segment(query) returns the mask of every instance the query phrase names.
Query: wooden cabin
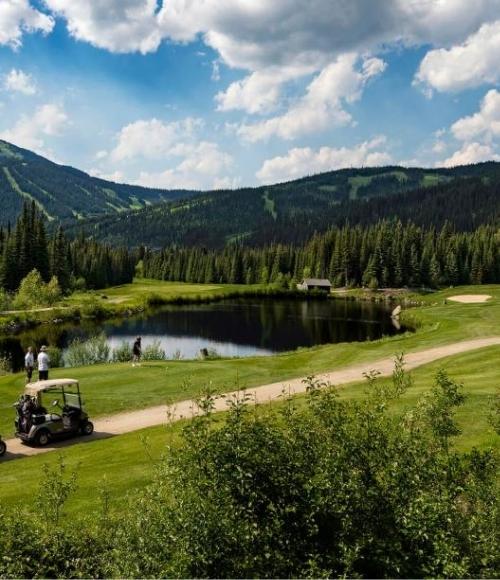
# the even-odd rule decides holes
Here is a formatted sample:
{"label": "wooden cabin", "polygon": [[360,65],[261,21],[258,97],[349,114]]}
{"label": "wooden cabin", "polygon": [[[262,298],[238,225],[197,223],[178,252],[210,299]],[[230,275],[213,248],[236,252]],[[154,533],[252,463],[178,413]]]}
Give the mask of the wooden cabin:
{"label": "wooden cabin", "polygon": [[324,279],[306,278],[299,284],[297,284],[297,289],[305,291],[320,291],[329,293],[331,291],[332,285],[328,279]]}

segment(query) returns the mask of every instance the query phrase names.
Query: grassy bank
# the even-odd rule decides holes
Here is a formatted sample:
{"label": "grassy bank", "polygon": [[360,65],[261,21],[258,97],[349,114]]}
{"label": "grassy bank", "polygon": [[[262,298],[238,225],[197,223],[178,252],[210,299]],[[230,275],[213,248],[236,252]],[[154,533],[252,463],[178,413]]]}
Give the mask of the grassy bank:
{"label": "grassy bank", "polygon": [[[114,364],[68,369],[53,369],[51,377],[71,376],[80,380],[90,414],[94,417],[176,401],[193,397],[209,382],[228,392],[237,385],[244,388],[340,368],[353,364],[372,361],[401,352],[415,351],[471,338],[500,335],[500,286],[480,286],[480,292],[492,295],[492,300],[481,304],[460,304],[447,301],[447,297],[454,294],[478,293],[478,287],[463,287],[421,297],[425,305],[404,311],[403,319],[418,327],[417,332],[398,335],[371,342],[359,343],[345,343],[315,347],[269,357],[259,357],[197,361],[173,361],[145,363],[140,367],[133,367],[129,364]],[[24,377],[22,373],[0,377],[0,434],[11,436],[13,427],[13,414],[11,406],[23,388]],[[483,364],[490,367],[492,361],[485,356]]]}
{"label": "grassy bank", "polygon": [[[98,503],[96,489],[104,477],[109,488],[113,508],[120,509],[123,497],[151,481],[156,463],[161,457],[167,443],[175,444],[180,440],[179,435],[184,423],[177,423],[167,427],[156,427],[108,439],[90,442],[83,442],[64,449],[63,453],[69,468],[78,470],[78,490],[68,503],[68,511],[75,513],[97,509]],[[464,406],[459,409],[457,416],[462,433],[456,440],[457,449],[465,451],[475,447],[483,448],[498,447],[498,439],[488,421],[492,398],[497,391],[500,380],[500,365],[486,364],[486,361],[500,360],[500,347],[492,347],[458,356],[450,357],[414,370],[411,374],[415,384],[392,407],[393,413],[401,413],[414,406],[421,396],[431,388],[434,376],[438,369],[443,368],[457,381],[463,382],[467,398]],[[54,465],[57,460],[56,452],[1,464],[0,493],[3,504],[10,506],[33,497],[41,480],[41,469],[44,464]],[[365,397],[367,392],[367,383],[357,383],[339,389],[339,397],[346,399],[355,399]],[[258,412],[266,413],[266,406],[258,407]],[[305,401],[303,396],[297,398],[297,405]]]}

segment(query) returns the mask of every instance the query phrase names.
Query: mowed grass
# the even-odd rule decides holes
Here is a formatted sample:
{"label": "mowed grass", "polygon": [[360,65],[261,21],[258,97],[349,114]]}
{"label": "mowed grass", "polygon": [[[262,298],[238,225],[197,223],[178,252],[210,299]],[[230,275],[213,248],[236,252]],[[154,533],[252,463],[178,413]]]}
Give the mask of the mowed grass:
{"label": "mowed grass", "polygon": [[[94,441],[84,440],[61,451],[70,470],[75,469],[78,473],[78,490],[68,503],[67,508],[68,513],[91,513],[99,508],[98,491],[104,480],[110,493],[112,505],[117,510],[123,509],[125,496],[152,482],[155,466],[167,450],[167,445],[179,445],[181,431],[186,422],[182,421],[171,425],[147,429],[108,439]],[[475,447],[482,449],[498,447],[498,437],[489,424],[488,417],[491,410],[491,400],[500,386],[500,364],[485,364],[485,361],[500,361],[500,347],[492,347],[449,358],[418,368],[411,372],[414,382],[413,387],[391,406],[391,413],[401,413],[413,407],[422,396],[431,389],[436,372],[440,369],[445,369],[451,377],[464,384],[464,391],[467,397],[464,406],[459,409],[457,417],[462,433],[455,441],[456,450],[467,451]],[[0,463],[0,498],[3,505],[12,507],[21,503],[30,503],[42,481],[42,469],[45,464],[54,466],[58,460],[58,452],[50,453],[8,462]],[[367,383],[357,383],[339,388],[339,396],[343,399],[359,399],[367,397]],[[258,412],[267,413],[270,407],[266,405],[258,407]],[[305,396],[298,396],[297,405],[305,404]],[[220,422],[224,419],[225,413],[217,416]],[[274,409],[281,403],[273,403]],[[379,379],[383,382],[389,379]]]}
{"label": "mowed grass", "polygon": [[[345,343],[315,347],[269,357],[258,357],[204,361],[172,361],[145,363],[140,367],[133,367],[129,364],[110,364],[68,369],[53,369],[50,377],[69,377],[79,379],[90,416],[95,417],[192,398],[198,394],[204,386],[211,384],[224,391],[250,387],[336,369],[359,363],[373,361],[402,352],[411,352],[468,339],[500,335],[500,285],[456,288],[423,297],[426,306],[408,309],[406,316],[420,325],[416,333],[407,333],[371,342],[359,343]],[[5,437],[12,437],[14,411],[11,405],[16,401],[24,386],[24,374],[19,374],[0,377],[0,432]],[[451,294],[483,293],[492,295],[492,300],[479,304],[444,303]],[[485,368],[496,363],[484,355]]]}
{"label": "mowed grass", "polygon": [[264,286],[256,285],[206,284],[195,284],[175,282],[166,282],[149,279],[137,279],[132,283],[113,287],[93,292],[75,292],[67,299],[68,303],[75,306],[87,302],[90,298],[99,301],[103,306],[107,304],[136,305],[149,296],[154,295],[163,299],[169,300],[181,297],[219,297],[231,294],[235,292],[246,292],[264,288]]}

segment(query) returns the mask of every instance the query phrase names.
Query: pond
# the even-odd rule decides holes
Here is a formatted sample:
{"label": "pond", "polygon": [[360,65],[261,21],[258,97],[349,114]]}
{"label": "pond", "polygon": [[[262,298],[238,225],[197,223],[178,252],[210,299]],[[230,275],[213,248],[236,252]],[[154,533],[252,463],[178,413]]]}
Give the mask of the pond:
{"label": "pond", "polygon": [[65,349],[74,338],[86,338],[103,332],[114,349],[124,341],[132,343],[136,336],[141,336],[143,346],[158,340],[169,358],[196,358],[203,347],[222,356],[239,356],[270,355],[303,347],[332,343],[373,340],[400,332],[394,325],[388,307],[370,302],[337,299],[333,300],[231,299],[212,303],[162,307],[137,316],[99,322],[86,320],[78,323],[41,326],[14,336],[0,337],[0,356],[8,356],[16,370],[23,367],[23,352],[30,344],[37,348],[45,344]]}

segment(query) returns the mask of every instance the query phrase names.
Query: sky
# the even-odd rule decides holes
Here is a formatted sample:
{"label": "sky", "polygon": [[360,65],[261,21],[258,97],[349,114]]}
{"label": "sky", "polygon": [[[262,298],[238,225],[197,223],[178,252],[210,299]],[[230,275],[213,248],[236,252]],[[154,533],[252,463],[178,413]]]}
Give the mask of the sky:
{"label": "sky", "polygon": [[338,168],[395,164],[410,166],[452,166],[500,158],[500,0],[0,0],[0,138],[34,151],[53,160],[114,181],[164,188],[212,189],[273,183]]}

